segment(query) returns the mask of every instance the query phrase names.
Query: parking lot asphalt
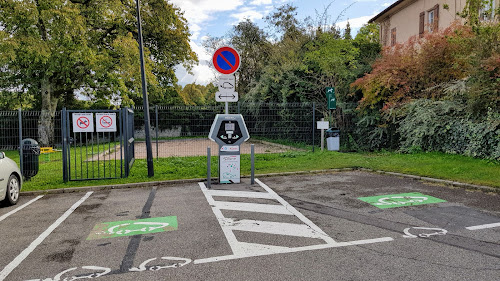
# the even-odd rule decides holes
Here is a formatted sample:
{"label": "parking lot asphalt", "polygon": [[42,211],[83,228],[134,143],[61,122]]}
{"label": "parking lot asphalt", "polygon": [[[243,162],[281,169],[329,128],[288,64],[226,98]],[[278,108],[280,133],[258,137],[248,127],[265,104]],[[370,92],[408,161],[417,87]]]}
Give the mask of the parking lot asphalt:
{"label": "parking lot asphalt", "polygon": [[252,186],[246,178],[242,184],[214,185],[209,189],[202,183],[188,183],[140,188],[29,196],[23,196],[17,206],[0,207],[0,280],[68,280],[87,279],[110,280],[500,280],[500,198],[498,193],[488,193],[438,185],[400,177],[355,171],[309,175],[280,176],[261,178]]}

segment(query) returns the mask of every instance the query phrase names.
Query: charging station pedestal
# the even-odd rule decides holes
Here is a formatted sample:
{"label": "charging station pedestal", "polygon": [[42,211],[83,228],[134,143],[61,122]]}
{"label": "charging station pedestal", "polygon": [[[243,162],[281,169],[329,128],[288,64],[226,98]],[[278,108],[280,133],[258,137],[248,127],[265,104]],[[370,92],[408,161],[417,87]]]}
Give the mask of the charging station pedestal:
{"label": "charging station pedestal", "polygon": [[209,139],[215,142],[219,145],[219,183],[240,183],[240,145],[249,139],[249,134],[242,115],[240,114],[217,114],[211,128],[209,135]]}

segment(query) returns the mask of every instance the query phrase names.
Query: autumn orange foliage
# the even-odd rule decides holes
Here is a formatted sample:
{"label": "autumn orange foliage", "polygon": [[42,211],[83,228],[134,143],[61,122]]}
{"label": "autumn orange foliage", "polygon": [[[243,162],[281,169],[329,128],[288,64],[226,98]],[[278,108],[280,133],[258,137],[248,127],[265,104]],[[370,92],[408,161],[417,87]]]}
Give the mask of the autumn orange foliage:
{"label": "autumn orange foliage", "polygon": [[414,99],[425,98],[439,98],[439,91],[430,91],[426,90],[442,83],[467,78],[474,67],[469,55],[475,50],[471,40],[475,35],[470,27],[458,24],[454,24],[441,32],[427,34],[422,38],[412,37],[408,42],[384,49],[382,55],[372,66],[372,71],[352,84],[353,89],[362,90],[363,96],[359,105],[360,109],[369,108],[382,108],[382,110],[397,107]]}

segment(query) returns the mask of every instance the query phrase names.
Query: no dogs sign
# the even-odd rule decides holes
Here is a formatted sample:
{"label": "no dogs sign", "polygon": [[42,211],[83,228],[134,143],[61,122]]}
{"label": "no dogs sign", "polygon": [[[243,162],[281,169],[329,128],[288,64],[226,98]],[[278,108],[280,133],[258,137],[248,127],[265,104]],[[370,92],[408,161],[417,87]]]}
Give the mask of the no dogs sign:
{"label": "no dogs sign", "polygon": [[93,114],[91,113],[74,113],[72,114],[73,126],[73,132],[93,132],[94,130],[93,118]]}
{"label": "no dogs sign", "polygon": [[96,131],[99,132],[115,132],[117,131],[116,120],[116,113],[96,113]]}

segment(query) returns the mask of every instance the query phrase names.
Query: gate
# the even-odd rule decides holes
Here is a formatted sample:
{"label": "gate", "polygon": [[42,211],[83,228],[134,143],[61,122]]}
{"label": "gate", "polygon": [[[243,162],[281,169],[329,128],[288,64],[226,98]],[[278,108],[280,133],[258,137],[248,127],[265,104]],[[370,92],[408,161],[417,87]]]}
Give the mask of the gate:
{"label": "gate", "polygon": [[123,178],[128,176],[134,162],[134,133],[133,110],[126,108],[118,110],[62,110],[62,125],[63,175],[64,182],[74,181]]}

